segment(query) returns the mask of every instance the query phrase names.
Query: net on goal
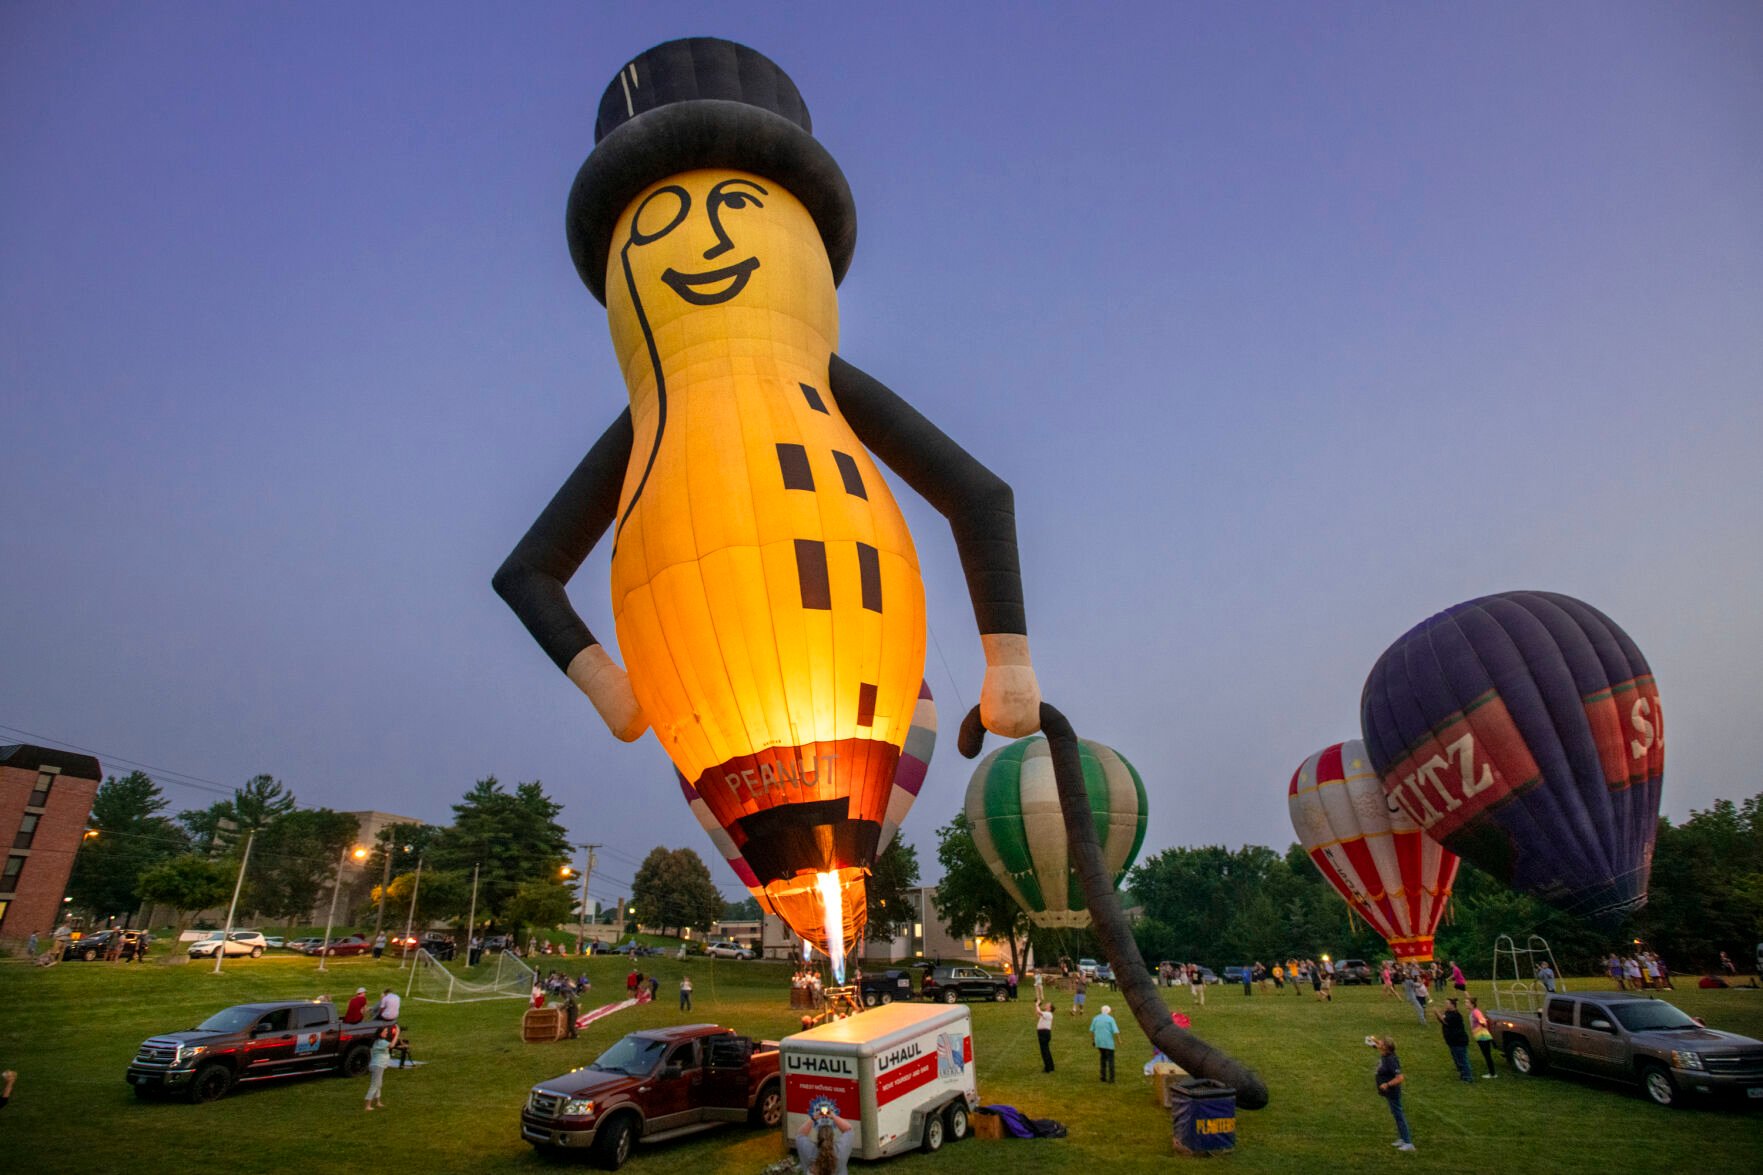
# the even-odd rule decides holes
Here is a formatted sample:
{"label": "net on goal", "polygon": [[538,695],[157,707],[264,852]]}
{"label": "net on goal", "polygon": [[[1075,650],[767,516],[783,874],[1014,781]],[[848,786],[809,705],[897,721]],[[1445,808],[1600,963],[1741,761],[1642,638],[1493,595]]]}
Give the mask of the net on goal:
{"label": "net on goal", "polygon": [[536,979],[535,972],[518,957],[506,952],[495,953],[494,960],[484,959],[475,967],[452,969],[425,950],[418,950],[414,960],[406,994],[408,998],[429,1002],[458,1003],[504,998],[528,999]]}

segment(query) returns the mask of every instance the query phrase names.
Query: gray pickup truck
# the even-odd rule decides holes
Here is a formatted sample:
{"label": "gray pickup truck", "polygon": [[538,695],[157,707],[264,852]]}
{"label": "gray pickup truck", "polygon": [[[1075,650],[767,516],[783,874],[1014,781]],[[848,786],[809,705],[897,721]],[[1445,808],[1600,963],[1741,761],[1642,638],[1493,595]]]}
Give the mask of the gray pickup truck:
{"label": "gray pickup truck", "polygon": [[1736,1095],[1763,1106],[1763,1041],[1705,1028],[1668,1002],[1638,993],[1601,992],[1550,995],[1541,1013],[1491,1013],[1490,1028],[1514,1069],[1521,1074],[1539,1073],[1550,1067],[1642,1087],[1649,1099],[1662,1106],[1679,1106],[1687,1093]]}

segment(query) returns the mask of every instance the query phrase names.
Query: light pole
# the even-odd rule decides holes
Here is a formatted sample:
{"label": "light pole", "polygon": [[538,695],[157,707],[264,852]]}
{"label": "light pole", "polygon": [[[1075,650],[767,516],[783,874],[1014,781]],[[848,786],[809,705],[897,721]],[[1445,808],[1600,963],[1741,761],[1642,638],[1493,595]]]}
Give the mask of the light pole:
{"label": "light pole", "polygon": [[375,939],[382,932],[385,909],[386,890],[389,885],[390,877],[390,866],[392,846],[389,839],[382,849],[384,860],[382,879],[377,906],[375,929]]}
{"label": "light pole", "polygon": [[254,839],[255,829],[252,829],[248,835],[247,843],[241,861],[234,890],[221,940],[217,946],[214,973],[220,973],[224,956],[229,943],[233,920]]}
{"label": "light pole", "polygon": [[320,960],[318,967],[319,972],[327,970],[326,962],[336,906],[342,883],[342,873],[348,858],[352,855],[358,860],[364,860],[368,854],[365,848],[356,846],[352,849],[346,845],[340,853],[326,929],[319,956]]}
{"label": "light pole", "polygon": [[[425,855],[419,855],[419,862],[415,871],[400,963],[400,969],[403,969],[408,958],[413,929],[413,923]],[[406,845],[405,852],[410,851],[411,846]]]}

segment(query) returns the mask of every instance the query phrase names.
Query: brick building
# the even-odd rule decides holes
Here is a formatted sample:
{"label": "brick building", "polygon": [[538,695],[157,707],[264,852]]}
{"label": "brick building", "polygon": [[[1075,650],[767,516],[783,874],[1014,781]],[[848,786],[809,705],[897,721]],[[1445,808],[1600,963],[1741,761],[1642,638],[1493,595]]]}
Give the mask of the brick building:
{"label": "brick building", "polygon": [[12,838],[0,871],[0,937],[22,939],[33,933],[47,936],[59,922],[66,887],[101,777],[100,762],[93,756],[24,744],[0,745],[0,835]]}

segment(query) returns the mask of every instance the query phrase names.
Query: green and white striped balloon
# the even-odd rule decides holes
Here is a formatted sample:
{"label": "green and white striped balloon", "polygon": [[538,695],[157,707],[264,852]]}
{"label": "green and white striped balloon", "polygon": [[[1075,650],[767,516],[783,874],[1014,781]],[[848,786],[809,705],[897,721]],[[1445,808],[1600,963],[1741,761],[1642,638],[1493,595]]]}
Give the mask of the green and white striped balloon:
{"label": "green and white striped balloon", "polygon": [[[1091,920],[1070,855],[1048,744],[1044,737],[1035,736],[1009,744],[986,757],[976,768],[967,790],[965,810],[978,850],[996,877],[1036,924],[1043,927],[1085,927]],[[1137,770],[1113,749],[1089,740],[1079,740],[1086,788],[1106,866],[1116,886],[1136,858],[1146,832],[1146,791]]]}

